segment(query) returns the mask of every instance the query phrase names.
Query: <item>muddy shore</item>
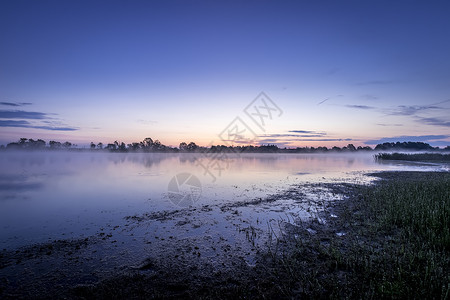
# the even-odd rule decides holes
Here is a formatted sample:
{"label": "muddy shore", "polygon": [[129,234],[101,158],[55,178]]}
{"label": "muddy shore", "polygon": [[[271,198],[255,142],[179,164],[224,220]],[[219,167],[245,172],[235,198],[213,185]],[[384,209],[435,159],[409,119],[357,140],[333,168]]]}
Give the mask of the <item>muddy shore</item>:
{"label": "muddy shore", "polygon": [[[356,244],[383,250],[387,238],[395,242],[395,231],[387,235],[370,229],[370,212],[364,204],[367,194],[360,185],[345,183],[323,183],[309,186],[295,186],[276,195],[214,207],[205,206],[189,210],[173,211],[169,213],[151,213],[126,217],[123,224],[100,230],[97,235],[77,240],[60,240],[9,250],[0,251],[0,297],[5,299],[32,298],[98,299],[201,298],[246,298],[359,297],[365,294],[362,278],[368,274],[356,274],[361,271],[360,266],[350,267],[343,257],[355,255]],[[238,231],[240,240],[232,236],[216,235],[216,230],[200,236],[192,234],[198,228],[209,226],[220,229],[221,223],[213,221],[219,211],[231,223],[244,218],[249,208],[253,209],[263,206],[274,207],[313,200],[305,198],[306,191],[319,193],[323,196],[314,202],[315,212],[308,218],[294,218],[287,214],[273,226],[268,222],[258,227],[251,224],[221,229]],[[185,228],[188,236],[184,238],[168,235],[145,239],[155,219],[166,227]],[[144,237],[143,241],[149,245],[148,255],[128,259],[127,245],[140,248],[140,244],[132,242]],[[384,172],[371,175],[382,178],[372,189],[386,181],[402,178],[410,178],[414,172]],[[333,197],[334,201],[322,201],[324,197]],[[127,233],[126,237],[116,232]]]}

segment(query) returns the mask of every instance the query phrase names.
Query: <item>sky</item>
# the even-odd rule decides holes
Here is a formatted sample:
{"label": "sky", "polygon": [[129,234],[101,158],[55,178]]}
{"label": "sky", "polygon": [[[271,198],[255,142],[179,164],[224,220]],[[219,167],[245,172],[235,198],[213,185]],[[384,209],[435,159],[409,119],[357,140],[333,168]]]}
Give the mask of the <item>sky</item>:
{"label": "sky", "polygon": [[393,141],[424,141],[436,147],[450,144],[450,1],[445,1],[178,1],[85,1],[0,0],[0,143],[5,145],[22,137],[75,143],[81,146],[94,142],[110,143],[116,140],[131,143],[149,137],[166,145],[178,146],[180,142],[193,142],[205,146],[212,144],[276,144],[282,147],[369,145]]}

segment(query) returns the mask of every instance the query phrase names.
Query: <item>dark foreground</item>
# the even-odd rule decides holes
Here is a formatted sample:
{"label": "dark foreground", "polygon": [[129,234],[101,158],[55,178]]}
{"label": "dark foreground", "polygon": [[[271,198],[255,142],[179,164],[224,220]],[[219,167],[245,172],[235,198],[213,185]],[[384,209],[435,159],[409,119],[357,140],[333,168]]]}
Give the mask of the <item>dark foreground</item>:
{"label": "dark foreground", "polygon": [[[450,173],[414,172],[386,172],[371,175],[381,179],[376,185],[364,186],[335,184],[330,186],[335,192],[345,194],[344,200],[332,203],[319,217],[320,221],[287,223],[280,229],[271,229],[272,240],[265,249],[261,249],[259,257],[254,266],[237,262],[231,268],[215,269],[193,265],[186,261],[170,264],[153,260],[136,267],[133,272],[121,272],[117,275],[93,285],[74,283],[70,285],[55,286],[53,279],[46,282],[40,282],[41,288],[34,293],[32,288],[23,293],[19,290],[12,290],[7,278],[0,278],[0,298],[49,298],[90,299],[141,299],[164,298],[168,299],[185,298],[201,299],[296,298],[389,298],[446,299],[450,297]],[[82,242],[53,244],[51,249],[31,248],[29,252],[18,253],[17,256],[36,255],[40,252],[58,252],[65,253],[73,247],[84,247]],[[0,254],[0,270],[11,258]],[[42,285],[50,288],[42,290]]]}

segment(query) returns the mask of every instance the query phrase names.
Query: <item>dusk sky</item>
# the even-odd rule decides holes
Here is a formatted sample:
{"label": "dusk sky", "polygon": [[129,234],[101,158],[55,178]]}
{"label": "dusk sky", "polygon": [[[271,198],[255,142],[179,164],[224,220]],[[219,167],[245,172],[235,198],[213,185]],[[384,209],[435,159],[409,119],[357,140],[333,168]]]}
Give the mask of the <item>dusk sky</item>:
{"label": "dusk sky", "polygon": [[[181,142],[193,141],[200,145],[223,144],[219,136],[237,116],[256,134],[259,143],[291,147],[315,146],[372,145],[386,141],[424,141],[436,146],[450,146],[450,1],[67,1],[14,1],[0,1],[0,143],[5,145],[22,137],[74,142],[81,146],[94,142],[110,143],[118,140],[127,143],[150,137],[168,145],[177,146]],[[244,109],[263,91],[280,110],[261,129],[245,114]]]}

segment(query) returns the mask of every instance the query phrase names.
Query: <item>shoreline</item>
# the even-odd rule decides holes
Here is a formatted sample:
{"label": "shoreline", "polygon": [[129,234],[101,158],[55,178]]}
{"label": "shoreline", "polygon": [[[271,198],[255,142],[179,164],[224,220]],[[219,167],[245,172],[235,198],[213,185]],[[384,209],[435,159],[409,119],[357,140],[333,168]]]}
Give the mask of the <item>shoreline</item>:
{"label": "shoreline", "polygon": [[[272,238],[266,248],[256,249],[258,254],[254,263],[250,264],[235,256],[230,256],[227,264],[217,270],[216,265],[192,263],[189,256],[179,256],[174,259],[143,258],[142,264],[128,267],[124,270],[117,270],[104,278],[89,278],[87,273],[84,279],[71,282],[70,278],[56,280],[61,274],[53,274],[46,278],[41,276],[40,281],[31,284],[42,286],[40,291],[27,283],[28,289],[18,293],[13,292],[21,286],[13,287],[7,276],[0,277],[0,295],[4,298],[45,298],[55,291],[60,298],[88,299],[99,298],[223,298],[324,297],[365,297],[381,295],[385,297],[400,297],[414,294],[402,288],[386,287],[384,292],[375,287],[364,290],[364,283],[377,282],[377,269],[368,269],[358,257],[367,254],[374,255],[384,251],[388,244],[389,251],[394,251],[396,243],[401,240],[395,230],[388,235],[373,229],[373,220],[367,221],[371,217],[364,205],[366,196],[387,184],[397,182],[436,180],[437,174],[446,178],[444,184],[449,184],[450,172],[388,172],[368,174],[380,178],[377,183],[367,186],[359,186],[355,184],[329,183],[325,185],[334,193],[343,195],[344,199],[327,203],[327,207],[317,214],[317,218],[310,221],[283,222],[283,227],[278,229],[268,228]],[[22,260],[38,257],[41,261],[58,254],[64,260],[70,259],[73,267],[84,258],[82,253],[71,259],[68,254],[89,248],[91,244],[102,246],[96,239],[86,239],[82,241],[56,241],[48,245],[34,245],[27,247],[27,251],[11,253],[0,252],[0,271],[12,263],[20,264]],[[444,264],[449,262],[448,248],[444,251]],[[172,254],[176,256],[176,249],[168,249],[167,257]],[[252,242],[253,232],[247,234],[248,243]],[[441,296],[448,297],[447,290]],[[54,287],[57,281],[60,287]],[[46,291],[42,287],[49,287]]]}

